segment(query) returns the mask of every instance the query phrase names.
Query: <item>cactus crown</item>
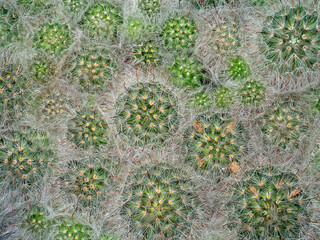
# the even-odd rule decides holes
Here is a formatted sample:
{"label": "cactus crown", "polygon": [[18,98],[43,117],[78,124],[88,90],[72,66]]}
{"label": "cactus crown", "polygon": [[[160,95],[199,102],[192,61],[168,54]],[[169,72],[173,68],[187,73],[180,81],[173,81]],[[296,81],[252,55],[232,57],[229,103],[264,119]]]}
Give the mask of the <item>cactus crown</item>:
{"label": "cactus crown", "polygon": [[160,61],[161,58],[159,54],[159,49],[157,43],[153,41],[144,41],[146,42],[141,42],[134,50],[134,62],[143,66],[150,66],[157,65]]}
{"label": "cactus crown", "polygon": [[139,0],[138,2],[138,6],[141,11],[145,13],[150,17],[160,12],[162,1],[163,0]]}
{"label": "cactus crown", "polygon": [[266,89],[262,82],[255,80],[249,80],[242,84],[236,95],[240,98],[240,102],[245,105],[259,105],[265,100],[266,90]]}
{"label": "cactus crown", "polygon": [[101,113],[97,110],[87,108],[89,109],[83,109],[77,112],[75,117],[68,123],[68,129],[69,135],[72,140],[81,150],[91,148],[97,148],[101,147],[107,143],[108,141],[106,137],[108,132],[106,124]]}
{"label": "cactus crown", "polygon": [[189,160],[193,162],[198,168],[207,171],[205,172],[212,171],[218,174],[225,172],[227,166],[232,163],[241,148],[239,142],[240,142],[239,135],[239,128],[236,127],[237,121],[227,121],[225,118],[215,117],[216,118],[206,121],[195,121],[193,127],[188,134],[188,141],[186,150],[189,156]]}
{"label": "cactus crown", "polygon": [[288,7],[284,8],[273,15],[266,18],[263,28],[260,34],[262,35],[263,43],[261,47],[261,50],[270,64],[270,68],[278,69],[282,73],[289,72],[293,72],[297,74],[300,74],[308,69],[314,70],[315,68],[320,50],[319,39],[320,41],[320,31],[318,14],[315,10],[313,11],[301,6],[297,6],[293,7]]}
{"label": "cactus crown", "polygon": [[69,99],[66,99],[63,95],[62,97],[59,93],[55,93],[48,96],[44,99],[41,105],[41,111],[45,119],[49,119],[47,120],[54,119],[59,119],[64,117],[68,113],[69,109],[67,101]]}
{"label": "cactus crown", "polygon": [[127,89],[127,94],[119,98],[116,103],[119,108],[116,114],[118,121],[116,126],[119,135],[126,136],[125,140],[133,141],[134,144],[138,146],[153,145],[151,146],[162,144],[171,136],[176,134],[179,126],[180,125],[179,116],[176,104],[177,100],[174,95],[161,84],[157,83],[138,83]]}
{"label": "cactus crown", "polygon": [[98,3],[94,5],[85,13],[85,17],[82,22],[83,27],[90,37],[94,38],[95,37],[108,37],[115,38],[117,35],[119,26],[123,21],[121,14],[121,9],[109,3],[106,2],[102,3]]}
{"label": "cactus crown", "polygon": [[214,98],[216,106],[220,108],[228,108],[233,103],[234,99],[234,92],[230,89],[226,87],[219,87],[216,91],[214,95]]}
{"label": "cactus crown", "polygon": [[240,57],[235,57],[228,61],[228,65],[227,70],[228,76],[234,79],[244,79],[248,77],[251,73],[249,64],[242,58]]}
{"label": "cactus crown", "polygon": [[236,231],[239,239],[256,239],[260,238],[267,239],[294,239],[298,238],[301,227],[301,223],[306,221],[309,215],[307,211],[307,205],[310,201],[304,191],[303,191],[296,175],[290,172],[281,172],[274,167],[264,167],[257,170],[248,172],[243,180],[234,185],[230,185],[233,192],[232,196],[226,205],[230,210],[229,219],[230,223],[228,226],[232,231]]}
{"label": "cactus crown", "polygon": [[194,44],[197,36],[197,31],[196,29],[194,20],[184,17],[174,17],[176,18],[171,18],[166,21],[163,28],[162,35],[165,45],[169,48],[175,50],[183,48],[188,48]]}
{"label": "cactus crown", "polygon": [[130,232],[139,237],[143,236],[147,239],[155,239],[159,238],[172,239],[178,239],[190,235],[195,219],[198,219],[199,215],[197,212],[196,206],[201,203],[199,197],[192,189],[195,185],[183,168],[178,168],[169,164],[162,163],[146,168],[142,167],[133,174],[130,179],[131,184],[126,187],[124,191],[124,204],[121,210],[121,215],[125,216],[125,220],[129,223]]}
{"label": "cactus crown", "polygon": [[38,31],[35,38],[37,42],[38,46],[39,49],[49,54],[54,55],[61,55],[63,51],[67,49],[70,45],[72,42],[72,35],[67,25],[63,24],[55,23],[51,23],[49,24],[47,23]]}

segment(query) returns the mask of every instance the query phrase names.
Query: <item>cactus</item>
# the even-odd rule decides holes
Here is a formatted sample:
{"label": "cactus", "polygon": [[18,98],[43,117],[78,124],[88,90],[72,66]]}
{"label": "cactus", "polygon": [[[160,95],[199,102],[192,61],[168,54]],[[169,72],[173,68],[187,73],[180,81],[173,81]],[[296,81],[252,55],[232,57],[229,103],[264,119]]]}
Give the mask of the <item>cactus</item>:
{"label": "cactus", "polygon": [[2,4],[0,6],[1,7],[0,12],[0,47],[6,46],[7,44],[11,43],[15,40],[16,40],[18,34],[17,31],[16,27],[17,15],[10,9],[6,5]]}
{"label": "cactus", "polygon": [[84,109],[77,111],[76,115],[68,123],[68,133],[69,137],[76,145],[78,147],[82,150],[92,148],[99,148],[108,143],[107,135],[108,133],[107,127],[102,115],[99,111],[92,108],[84,108]]}
{"label": "cactus", "polygon": [[41,27],[41,28],[36,34],[35,39],[38,49],[42,52],[44,52],[50,55],[53,55],[58,56],[62,54],[62,52],[69,48],[73,40],[72,39],[72,35],[68,27],[68,25],[64,24],[56,23],[52,23],[48,24],[48,23]]}
{"label": "cactus", "polygon": [[127,140],[138,146],[144,146],[148,145],[157,146],[176,134],[180,124],[179,115],[177,107],[177,100],[174,95],[161,84],[157,83],[139,83],[130,87],[125,95],[117,99],[116,104],[118,108],[116,114],[116,126],[118,133],[125,141]]}
{"label": "cactus", "polygon": [[304,191],[303,186],[296,175],[288,171],[280,172],[278,168],[270,166],[247,172],[245,178],[235,184],[229,184],[232,195],[227,203],[227,207],[230,212],[228,219],[229,221],[228,227],[231,231],[235,231],[239,239],[298,239],[302,228],[302,224],[308,221],[310,213],[308,211],[307,207],[310,202],[307,195]]}
{"label": "cactus", "polygon": [[194,122],[194,126],[185,134],[188,138],[186,148],[186,152],[188,155],[188,159],[193,164],[197,166],[196,168],[219,175],[227,172],[227,168],[233,164],[237,156],[242,149],[240,145],[240,129],[236,127],[237,121],[227,121],[226,119],[215,116],[213,118],[206,121],[202,120],[198,120]]}
{"label": "cactus", "polygon": [[77,49],[75,54],[72,58],[71,57],[69,71],[70,69],[69,78],[72,81],[77,81],[79,84],[81,89],[92,93],[105,91],[106,86],[110,81],[111,75],[113,72],[113,61],[111,56],[106,50],[102,50],[95,48],[90,47],[86,48],[85,47],[82,49]]}
{"label": "cactus", "polygon": [[32,82],[28,82],[21,74],[21,69],[15,65],[10,64],[8,65],[4,65],[0,73],[0,111],[2,111],[0,119],[4,122],[11,120],[15,120],[22,115],[21,114],[25,109],[27,94],[27,92]]}
{"label": "cactus", "polygon": [[233,102],[234,102],[235,98],[235,94],[230,88],[224,87],[219,87],[216,91],[214,95],[215,105],[219,108],[225,109],[230,107]]}
{"label": "cactus", "polygon": [[31,235],[35,236],[40,239],[41,238],[45,238],[48,231],[50,231],[50,227],[52,223],[48,218],[48,213],[44,208],[34,205],[36,206],[32,206],[30,210],[26,212],[26,213],[23,220],[22,227]]}
{"label": "cactus", "polygon": [[106,2],[102,3],[97,3],[90,8],[85,14],[82,24],[84,30],[91,38],[102,37],[102,38],[109,37],[114,38],[117,36],[119,27],[123,22],[121,9],[109,3]]}
{"label": "cactus", "polygon": [[161,7],[162,3],[162,0],[138,0],[138,7],[142,12],[146,14],[150,17],[160,12]]}
{"label": "cactus", "polygon": [[296,147],[301,139],[302,139],[308,127],[307,123],[308,119],[299,105],[295,103],[295,100],[290,98],[286,99],[282,99],[278,102],[276,102],[271,106],[269,111],[265,115],[262,121],[262,130],[266,141],[270,142],[277,145],[279,147],[286,148],[292,146]]}
{"label": "cactus", "polygon": [[78,222],[74,220],[64,219],[59,219],[60,223],[55,227],[53,235],[55,240],[73,239],[86,240],[91,240],[92,238],[92,228],[88,226]]}
{"label": "cactus", "polygon": [[129,17],[126,22],[126,24],[124,30],[125,33],[128,38],[132,40],[138,40],[143,34],[145,27],[142,19],[137,17]]}
{"label": "cactus", "polygon": [[192,99],[191,100],[191,105],[192,109],[195,109],[201,112],[209,110],[213,104],[213,102],[209,95],[208,91],[201,91],[197,93],[196,93]]}
{"label": "cactus", "polygon": [[237,92],[237,97],[242,104],[250,106],[254,105],[257,106],[261,105],[262,102],[265,101],[266,95],[266,89],[262,82],[255,80],[249,80],[245,82],[244,82]]}
{"label": "cactus", "polygon": [[191,236],[192,229],[196,226],[201,225],[201,220],[197,208],[201,202],[197,194],[194,190],[195,184],[186,171],[168,163],[160,163],[145,167],[142,166],[134,172],[130,172],[132,176],[128,180],[129,184],[125,187],[123,195],[123,205],[120,214],[128,226],[128,235],[130,234],[130,238],[161,239],[180,239]]}
{"label": "cactus", "polygon": [[68,98],[67,98],[59,93],[56,93],[46,96],[42,102],[41,107],[41,112],[43,117],[47,120],[51,120],[55,119],[55,120],[63,118],[70,112],[68,104]]}
{"label": "cactus", "polygon": [[236,80],[239,79],[239,80],[247,78],[251,73],[249,64],[242,58],[240,57],[235,57],[228,61],[228,65],[226,70],[228,76]]}
{"label": "cactus", "polygon": [[161,58],[159,54],[159,49],[157,43],[153,41],[147,41],[145,42],[141,42],[134,50],[134,55],[133,59],[134,63],[138,64],[143,67],[144,66],[152,66],[156,65],[160,62]]}
{"label": "cactus", "polygon": [[75,15],[75,16],[81,13],[88,5],[88,0],[63,0],[66,10],[71,13]]}
{"label": "cactus", "polygon": [[56,64],[53,59],[42,55],[40,55],[36,57],[30,67],[30,72],[32,76],[33,76],[35,80],[43,83],[48,81],[52,75],[53,76],[55,74],[56,66]]}
{"label": "cactus", "polygon": [[168,19],[165,23],[163,27],[162,33],[161,35],[165,44],[167,48],[174,50],[184,49],[192,47],[195,43],[197,35],[197,31],[196,29],[194,20],[184,17],[173,17]]}
{"label": "cactus", "polygon": [[181,57],[177,56],[175,59],[173,64],[169,67],[170,69],[170,73],[173,74],[173,81],[176,85],[185,86],[196,87],[200,86],[200,84],[204,77],[202,73],[201,72],[201,66],[199,62],[195,59],[190,56],[191,57]]}
{"label": "cactus", "polygon": [[1,137],[0,154],[0,174],[0,178],[6,181],[2,183],[7,183],[11,187],[19,187],[28,188],[39,183],[49,167],[51,167],[55,158],[48,139],[45,133],[37,132],[30,133],[22,131],[18,132],[9,132],[5,135]]}
{"label": "cactus", "polygon": [[271,69],[280,72],[280,76],[283,73],[293,73],[299,75],[309,69],[314,70],[319,67],[317,60],[320,50],[319,18],[317,11],[303,7],[299,5],[300,6],[290,7],[286,6],[284,7],[273,15],[268,16],[265,20],[261,33],[262,39],[260,51],[266,58],[267,73]]}

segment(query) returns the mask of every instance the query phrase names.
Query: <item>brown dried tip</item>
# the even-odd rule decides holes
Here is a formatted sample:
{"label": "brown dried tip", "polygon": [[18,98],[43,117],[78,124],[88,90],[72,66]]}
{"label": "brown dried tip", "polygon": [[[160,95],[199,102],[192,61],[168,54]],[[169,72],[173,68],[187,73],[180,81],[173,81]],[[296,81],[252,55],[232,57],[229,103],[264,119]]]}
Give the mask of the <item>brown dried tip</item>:
{"label": "brown dried tip", "polygon": [[194,124],[195,130],[200,133],[202,133],[202,127],[201,129],[202,126],[200,122],[201,121],[195,121]]}
{"label": "brown dried tip", "polygon": [[294,197],[295,196],[300,193],[300,191],[298,187],[296,187],[295,190],[293,190],[290,194],[290,198]]}
{"label": "brown dried tip", "polygon": [[257,191],[254,186],[250,185],[249,184],[249,188],[252,193],[256,195],[257,195]]}
{"label": "brown dried tip", "polygon": [[239,163],[235,162],[234,160],[232,163],[227,166],[227,167],[232,173],[237,174],[239,172],[240,168],[240,167]]}
{"label": "brown dried tip", "polygon": [[234,120],[234,121],[228,124],[225,130],[225,133],[232,132],[232,130],[236,124],[237,122],[237,120]]}
{"label": "brown dried tip", "polygon": [[199,168],[202,166],[205,160],[205,158],[203,158],[199,160],[197,165],[198,165]]}

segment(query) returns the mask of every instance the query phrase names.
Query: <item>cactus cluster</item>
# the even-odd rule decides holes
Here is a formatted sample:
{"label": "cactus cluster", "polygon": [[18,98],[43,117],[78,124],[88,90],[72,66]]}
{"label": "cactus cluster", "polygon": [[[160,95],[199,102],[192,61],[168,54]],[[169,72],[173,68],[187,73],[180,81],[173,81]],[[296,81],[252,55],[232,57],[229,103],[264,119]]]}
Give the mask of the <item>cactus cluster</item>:
{"label": "cactus cluster", "polygon": [[94,5],[85,13],[85,17],[82,21],[82,26],[85,32],[92,38],[97,37],[101,37],[103,38],[108,37],[115,38],[118,33],[118,29],[120,25],[123,22],[121,9],[107,2],[99,2]]}
{"label": "cactus cluster", "polygon": [[121,210],[121,214],[128,227],[128,234],[134,238],[139,238],[143,237],[147,239],[179,239],[191,236],[192,229],[201,224],[201,217],[197,211],[197,206],[201,201],[194,189],[195,184],[185,170],[170,164],[160,163],[159,164],[145,167],[142,166],[134,172],[131,172],[130,183],[124,190],[123,199],[124,203]]}
{"label": "cactus cluster", "polygon": [[261,105],[264,100],[265,102],[266,94],[266,89],[262,82],[261,82],[257,80],[249,80],[245,82],[244,82],[238,90],[236,94],[242,104],[249,106],[255,105],[256,106]]}
{"label": "cactus cluster", "polygon": [[296,74],[300,74],[309,70],[307,69],[314,70],[319,67],[318,62],[318,58],[320,50],[320,38],[319,17],[317,11],[311,8],[309,9],[298,5],[294,7],[287,7],[266,18],[261,32],[262,40],[260,50],[267,60],[267,71],[272,68],[282,73],[292,72]]}
{"label": "cactus cluster", "polygon": [[221,174],[227,170],[227,166],[233,162],[242,148],[240,145],[241,141],[239,135],[240,135],[239,128],[236,126],[238,121],[227,121],[226,119],[216,116],[215,119],[207,120],[209,121],[199,120],[195,121],[192,129],[188,131],[187,138],[188,136],[188,143],[186,149],[189,161],[190,161],[200,169],[210,172],[211,171],[215,173]]}
{"label": "cactus cluster", "polygon": [[12,188],[18,187],[19,188],[29,188],[38,183],[42,179],[48,168],[50,168],[54,159],[54,154],[50,145],[50,143],[45,133],[37,132],[34,133],[13,131],[8,133],[1,137],[0,154],[1,177]]}
{"label": "cactus cluster", "polygon": [[142,42],[136,46],[133,52],[134,53],[133,60],[134,63],[137,64],[142,67],[145,66],[154,66],[158,64],[161,60],[161,57],[159,53],[159,48],[157,43],[153,41],[144,41],[146,42]]}
{"label": "cactus cluster", "polygon": [[75,115],[68,123],[68,133],[70,140],[76,144],[76,147],[80,148],[81,150],[91,148],[99,148],[108,143],[107,137],[108,133],[107,125],[101,113],[96,109],[90,108],[86,108],[78,111]]}
{"label": "cactus cluster", "polygon": [[162,3],[162,0],[138,0],[138,7],[142,12],[146,14],[150,17],[160,12],[161,7]]}
{"label": "cactus cluster", "polygon": [[161,36],[167,48],[175,50],[189,48],[194,45],[197,37],[197,32],[194,20],[186,17],[172,17],[167,20],[164,25],[163,28]]}
{"label": "cactus cluster", "polygon": [[228,61],[228,65],[226,71],[227,71],[227,75],[233,79],[237,80],[238,79],[244,79],[248,77],[251,73],[249,64],[241,57],[234,57]]}
{"label": "cactus cluster", "polygon": [[264,167],[254,171],[248,171],[245,178],[235,184],[229,184],[232,196],[227,204],[229,215],[229,222],[228,227],[231,231],[235,231],[239,239],[298,239],[303,225],[309,220],[309,214],[307,206],[310,201],[301,184],[297,176],[291,172],[281,172],[274,167]]}
{"label": "cactus cluster", "polygon": [[118,108],[115,116],[117,121],[116,126],[118,133],[123,140],[124,141],[130,141],[132,145],[143,146],[159,146],[172,136],[176,135],[180,124],[179,113],[177,107],[177,103],[178,99],[163,85],[159,83],[138,83],[128,88],[124,96],[118,98],[116,104]]}
{"label": "cactus cluster", "polygon": [[57,56],[61,55],[63,51],[69,48],[72,43],[72,34],[68,26],[69,25],[57,23],[45,23],[39,30],[36,34],[35,39],[35,41],[39,50],[48,54]]}
{"label": "cactus cluster", "polygon": [[104,91],[111,78],[111,73],[113,73],[112,58],[107,50],[89,47],[85,49],[77,49],[76,54],[71,58],[70,63],[70,74],[69,78],[71,81],[75,81],[79,83],[81,89],[94,93]]}

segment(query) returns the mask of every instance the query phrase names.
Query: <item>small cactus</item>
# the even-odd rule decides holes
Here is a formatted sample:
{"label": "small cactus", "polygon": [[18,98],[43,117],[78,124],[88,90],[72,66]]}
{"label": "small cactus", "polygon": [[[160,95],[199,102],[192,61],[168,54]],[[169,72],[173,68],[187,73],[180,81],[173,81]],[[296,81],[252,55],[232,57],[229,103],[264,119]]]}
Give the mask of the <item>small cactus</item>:
{"label": "small cactus", "polygon": [[68,123],[68,131],[69,137],[76,145],[78,147],[82,150],[90,148],[99,148],[108,143],[107,136],[108,132],[107,127],[102,115],[99,111],[95,109],[86,108],[81,110],[77,111],[76,115]]}
{"label": "small cactus", "polygon": [[39,31],[36,34],[35,40],[37,44],[38,49],[42,52],[42,51],[50,55],[54,55],[57,56],[61,55],[63,51],[69,48],[72,42],[72,35],[70,31],[70,30],[66,24],[54,23],[47,24],[49,23],[43,25]]}
{"label": "small cactus", "polygon": [[145,29],[144,23],[142,19],[137,17],[129,17],[126,22],[126,24],[124,28],[124,31],[127,37],[132,40],[138,40],[143,34],[143,32]]}
{"label": "small cactus", "polygon": [[43,83],[44,82],[49,82],[49,80],[55,73],[56,65],[53,59],[41,55],[36,57],[30,67],[30,72],[32,76],[33,76],[35,80]]}
{"label": "small cactus", "polygon": [[197,93],[196,93],[191,100],[191,104],[192,108],[197,110],[201,112],[206,111],[207,111],[213,106],[213,102],[209,95],[208,91],[201,91]]}
{"label": "small cactus", "polygon": [[128,235],[131,235],[130,239],[136,238],[155,239],[180,239],[185,237],[189,237],[193,229],[197,226],[201,225],[201,218],[197,209],[201,203],[200,199],[194,189],[195,184],[187,172],[183,169],[170,164],[159,163],[159,164],[146,167],[142,167],[134,172],[130,172],[132,176],[129,177],[127,187],[125,187],[123,195],[123,205],[121,211],[121,216],[128,226]]}
{"label": "small cactus", "polygon": [[134,63],[139,64],[141,67],[146,66],[152,66],[156,65],[160,62],[161,58],[159,54],[159,48],[156,42],[152,41],[148,41],[146,42],[141,42],[134,50],[134,58],[133,56]]}
{"label": "small cactus", "polygon": [[194,20],[184,17],[173,17],[168,19],[165,23],[163,27],[162,33],[161,35],[165,44],[167,48],[174,50],[184,49],[192,47],[195,43],[197,35],[197,32]]}
{"label": "small cactus", "polygon": [[70,13],[74,14],[76,16],[78,14],[79,14],[88,6],[89,2],[88,0],[63,0],[66,10]]}
{"label": "small cactus", "polygon": [[283,99],[273,104],[270,109],[265,115],[262,121],[262,130],[264,134],[266,140],[280,147],[285,148],[291,146],[297,146],[299,141],[303,138],[305,131],[308,129],[307,118],[300,106],[295,103],[293,99]]}
{"label": "small cactus", "polygon": [[59,93],[55,93],[47,96],[43,99],[41,106],[41,113],[44,119],[49,120],[57,120],[66,117],[66,115],[70,112],[68,104],[68,98],[67,98]]}
{"label": "small cactus", "polygon": [[188,159],[199,169],[205,170],[207,172],[211,171],[215,174],[219,175],[227,172],[227,168],[234,162],[239,153],[242,148],[240,145],[239,128],[236,126],[238,121],[228,121],[224,118],[216,117],[207,121],[201,120],[194,121],[194,126],[190,129],[186,135],[188,139],[187,141],[186,152],[189,157]]}
{"label": "small cactus", "polygon": [[298,239],[302,228],[302,224],[307,222],[310,214],[308,210],[307,206],[310,201],[301,184],[298,178],[294,173],[289,172],[280,172],[278,168],[270,166],[271,167],[263,167],[253,171],[248,171],[243,179],[235,184],[229,184],[232,195],[227,203],[229,223],[228,228],[236,233],[239,239]]}
{"label": "small cactus", "polygon": [[54,227],[53,234],[55,240],[74,239],[85,240],[89,240],[93,239],[92,236],[92,228],[88,226],[74,220],[64,219],[59,219],[60,223],[59,223]]}
{"label": "small cactus", "polygon": [[234,102],[235,98],[235,93],[230,88],[224,87],[220,87],[215,91],[214,95],[215,105],[219,108],[225,109],[230,107],[233,102]]}
{"label": "small cactus", "polygon": [[71,58],[70,63],[70,70],[69,79],[73,81],[77,81],[79,84],[81,89],[92,93],[104,91],[107,85],[110,81],[111,75],[113,72],[113,62],[112,58],[109,53],[105,50],[101,50],[96,48],[88,47],[90,48],[77,49],[75,55]]}
{"label": "small cactus", "polygon": [[18,36],[17,30],[15,25],[17,20],[18,19],[16,14],[4,4],[0,4],[0,47],[2,47],[12,42],[17,39],[17,34]]}
{"label": "small cactus", "polygon": [[270,15],[266,18],[261,32],[262,42],[260,49],[261,53],[265,56],[266,60],[267,72],[271,69],[278,71],[280,73],[293,73],[299,75],[309,69],[314,71],[318,66],[317,61],[320,50],[320,38],[319,17],[317,11],[303,7],[299,5],[294,7],[286,6],[274,14]]}
{"label": "small cactus", "polygon": [[100,37],[104,38],[107,37],[115,38],[117,36],[119,27],[123,22],[121,9],[107,2],[97,3],[91,7],[89,9],[85,14],[82,24],[84,30],[91,38]]}
{"label": "small cactus", "polygon": [[228,65],[226,71],[227,71],[227,75],[233,79],[237,80],[238,79],[244,79],[248,77],[251,73],[249,64],[242,58],[240,57],[235,57],[228,61]]}
{"label": "small cactus", "polygon": [[32,206],[32,208],[26,213],[23,221],[22,226],[29,234],[35,236],[40,239],[45,238],[52,224],[50,220],[48,220],[48,212],[43,208],[39,206]]}
{"label": "small cactus", "polygon": [[238,90],[236,96],[243,105],[248,106],[253,106],[251,105],[257,106],[261,105],[264,100],[265,102],[266,94],[266,89],[262,82],[255,80],[249,80],[245,82],[244,82]]}
{"label": "small cactus", "polygon": [[22,131],[18,132],[10,132],[1,137],[0,150],[0,175],[10,187],[19,187],[28,188],[38,183],[43,177],[49,167],[51,167],[54,159],[54,155],[47,137],[46,134],[39,132],[30,133]]}
{"label": "small cactus", "polygon": [[204,77],[202,73],[201,72],[201,66],[199,62],[195,59],[191,57],[179,57],[177,56],[174,61],[173,65],[171,66],[170,67],[170,73],[173,74],[173,81],[176,85],[185,87],[188,86],[192,87],[196,87],[200,86],[201,82],[202,81]]}
{"label": "small cactus", "polygon": [[122,139],[127,140],[138,146],[143,147],[147,145],[158,146],[163,143],[168,139],[176,134],[180,124],[179,115],[177,107],[177,100],[174,95],[161,84],[155,83],[138,83],[127,89],[127,94],[117,99],[116,104],[118,107],[116,114],[117,121],[116,126],[118,133]]}
{"label": "small cactus", "polygon": [[150,17],[160,12],[161,7],[162,3],[162,0],[138,0],[138,7],[142,12],[146,14]]}

